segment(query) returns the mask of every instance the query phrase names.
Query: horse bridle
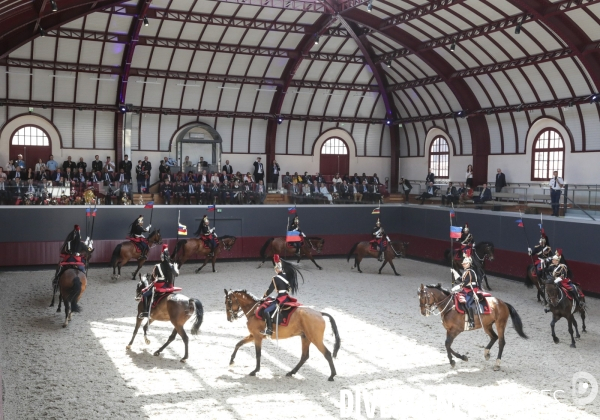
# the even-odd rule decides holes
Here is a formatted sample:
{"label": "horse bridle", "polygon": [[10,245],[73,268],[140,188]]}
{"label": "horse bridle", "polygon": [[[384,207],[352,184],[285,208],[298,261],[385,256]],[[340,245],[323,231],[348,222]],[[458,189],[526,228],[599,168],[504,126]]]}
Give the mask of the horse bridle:
{"label": "horse bridle", "polygon": [[475,247],[473,247],[473,251],[478,260],[482,262],[489,258],[488,257],[487,253],[485,253],[483,258],[480,257],[477,252]]}
{"label": "horse bridle", "polygon": [[[427,303],[430,299],[433,300],[433,295],[427,289],[425,286],[423,293],[425,295],[426,301],[423,305],[426,312],[426,316],[433,315],[443,315],[452,301],[451,296],[453,295],[449,295],[438,303],[438,302],[433,301],[431,304]],[[449,299],[443,309],[439,310],[439,306],[445,299]],[[419,288],[419,295],[421,295],[421,291]],[[436,308],[438,312],[436,314],[435,311]]]}
{"label": "horse bridle", "polygon": [[238,305],[238,307],[237,311],[233,311],[232,307],[233,303],[232,299],[231,298],[234,294],[233,292],[229,292],[227,296],[227,313],[231,316],[232,320],[236,320],[242,318],[241,314],[240,313],[245,315],[243,316],[248,316],[254,309],[259,303],[257,301],[247,313],[244,313],[244,312],[240,304],[238,299],[234,296]]}

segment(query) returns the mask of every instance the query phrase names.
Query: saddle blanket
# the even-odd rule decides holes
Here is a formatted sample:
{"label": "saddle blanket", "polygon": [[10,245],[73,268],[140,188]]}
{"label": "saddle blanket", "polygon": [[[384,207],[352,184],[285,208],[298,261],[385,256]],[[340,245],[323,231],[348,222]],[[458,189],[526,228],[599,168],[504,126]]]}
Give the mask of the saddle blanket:
{"label": "saddle blanket", "polygon": [[[278,317],[280,326],[288,326],[291,316],[299,306],[302,306],[302,304],[298,302],[292,297],[293,301],[289,301],[285,303],[280,308]],[[255,316],[260,319],[264,319],[264,310],[276,299],[268,298],[257,308],[255,312]],[[274,310],[274,313],[277,320],[277,315]]]}
{"label": "saddle blanket", "polygon": [[[379,250],[378,245],[378,241],[377,239],[369,240],[370,248],[373,251],[377,251]],[[385,240],[382,241],[382,246],[385,248],[387,245],[387,241]]]}
{"label": "saddle blanket", "polygon": [[[573,297],[570,292],[567,285],[563,283],[566,281],[564,280],[568,281],[568,279],[563,280],[559,285],[562,290],[568,298],[569,300],[573,300]],[[583,293],[579,284],[572,282],[575,287],[575,289],[580,297],[585,297]]]}
{"label": "saddle blanket", "polygon": [[[209,240],[202,237],[200,237],[200,239],[202,242],[203,248],[208,249],[210,249],[211,248],[207,241]],[[219,243],[218,239],[214,238],[215,244],[215,248],[218,247]]]}
{"label": "saddle blanket", "polygon": [[172,287],[168,288],[156,288],[154,292],[159,294],[157,297],[156,293],[152,304],[152,309],[154,309],[160,302],[162,300],[174,292],[177,292],[182,290],[182,288],[178,287]]}
{"label": "saddle blanket", "polygon": [[143,243],[147,245],[145,246],[148,246],[148,243],[146,239],[144,238],[139,238],[129,237],[126,239],[128,239],[133,243],[136,248],[138,252],[142,252],[142,248],[140,247],[139,243]]}
{"label": "saddle blanket", "polygon": [[[297,242],[286,242],[287,247],[290,248],[294,248],[295,250],[295,244],[299,243]],[[301,240],[300,243],[301,248],[304,244],[304,240]]]}
{"label": "saddle blanket", "polygon": [[[491,314],[492,310],[486,297],[491,297],[491,294],[482,291],[476,288],[475,290],[479,299],[480,313],[483,314]],[[463,291],[459,292],[454,295],[455,304],[455,308],[457,312],[461,314],[465,314],[466,304],[466,299],[465,297],[469,290],[464,288]]]}

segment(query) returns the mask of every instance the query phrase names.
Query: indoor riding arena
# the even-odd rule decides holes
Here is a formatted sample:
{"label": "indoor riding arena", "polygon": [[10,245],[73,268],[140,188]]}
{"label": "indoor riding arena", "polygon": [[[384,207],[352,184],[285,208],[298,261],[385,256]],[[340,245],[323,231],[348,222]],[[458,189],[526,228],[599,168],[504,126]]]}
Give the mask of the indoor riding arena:
{"label": "indoor riding arena", "polygon": [[0,0],[0,420],[43,419],[366,419],[600,419],[600,280],[600,164],[600,0]]}

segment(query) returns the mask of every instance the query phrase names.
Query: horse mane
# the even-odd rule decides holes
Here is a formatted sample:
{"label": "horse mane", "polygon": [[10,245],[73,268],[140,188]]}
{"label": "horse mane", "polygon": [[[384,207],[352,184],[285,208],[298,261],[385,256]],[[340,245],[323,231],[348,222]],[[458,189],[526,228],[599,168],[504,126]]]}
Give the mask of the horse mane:
{"label": "horse mane", "polygon": [[238,290],[233,290],[229,292],[232,293],[243,293],[247,295],[252,298],[255,302],[258,302],[260,299],[250,292],[245,289],[236,289]]}
{"label": "horse mane", "polygon": [[428,288],[432,288],[437,289],[443,292],[444,294],[448,295],[452,294],[448,290],[442,287],[441,283],[435,284],[437,285],[432,284],[425,286]]}
{"label": "horse mane", "polygon": [[307,237],[307,240],[322,241],[323,241],[324,244],[324,239],[319,237]]}
{"label": "horse mane", "polygon": [[224,235],[219,238],[221,239],[228,239],[232,238],[231,239],[235,238],[234,236],[230,235]]}
{"label": "horse mane", "polygon": [[493,242],[487,241],[484,241],[477,243],[476,247],[482,246],[486,245],[491,247],[494,248],[494,246]]}

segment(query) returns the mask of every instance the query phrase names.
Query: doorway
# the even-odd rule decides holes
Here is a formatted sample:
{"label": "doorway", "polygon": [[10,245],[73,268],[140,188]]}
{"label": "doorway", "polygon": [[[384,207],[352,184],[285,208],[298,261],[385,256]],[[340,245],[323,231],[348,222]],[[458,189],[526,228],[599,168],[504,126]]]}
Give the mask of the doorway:
{"label": "doorway", "polygon": [[25,163],[25,171],[29,168],[36,169],[34,168],[40,157],[45,164],[52,153],[52,148],[48,134],[42,129],[36,126],[29,125],[18,128],[12,135],[9,150],[9,159],[16,160],[19,154],[23,155],[23,159]]}
{"label": "doorway", "polygon": [[320,173],[323,175],[334,175],[338,173],[342,176],[345,174],[349,174],[349,163],[350,159],[348,146],[341,138],[333,137],[326,140],[321,147],[320,156]]}

